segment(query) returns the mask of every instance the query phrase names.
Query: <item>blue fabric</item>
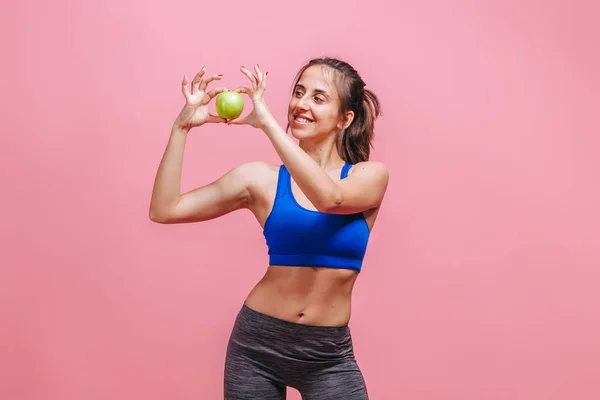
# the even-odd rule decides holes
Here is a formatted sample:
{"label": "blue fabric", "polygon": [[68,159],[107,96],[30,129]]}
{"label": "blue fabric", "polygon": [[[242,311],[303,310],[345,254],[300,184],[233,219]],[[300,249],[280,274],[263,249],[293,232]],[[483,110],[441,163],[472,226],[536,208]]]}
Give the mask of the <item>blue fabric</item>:
{"label": "blue fabric", "polygon": [[[273,208],[265,223],[263,231],[268,249],[270,265],[299,266],[309,266],[351,269],[360,271],[367,247],[370,231],[362,212],[353,214],[330,214],[304,208],[294,198],[291,187],[291,177],[285,166],[280,165],[277,190]],[[341,173],[340,179],[345,179],[352,164],[345,163]]]}

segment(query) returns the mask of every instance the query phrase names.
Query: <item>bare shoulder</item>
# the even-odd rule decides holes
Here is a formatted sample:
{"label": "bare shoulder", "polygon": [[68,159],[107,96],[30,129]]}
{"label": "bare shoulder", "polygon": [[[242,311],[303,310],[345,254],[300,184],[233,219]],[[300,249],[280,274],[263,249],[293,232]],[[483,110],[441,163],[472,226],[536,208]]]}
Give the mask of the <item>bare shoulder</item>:
{"label": "bare shoulder", "polygon": [[268,183],[278,176],[279,166],[268,162],[258,160],[260,161],[249,161],[239,165],[236,169],[238,170],[238,174],[245,179],[249,186],[258,185],[260,186]]}
{"label": "bare shoulder", "polygon": [[276,187],[278,178],[279,169],[279,165],[275,165],[268,162],[258,160],[260,161],[250,161],[242,164],[237,167],[239,176],[244,180],[251,198],[261,197]]}
{"label": "bare shoulder", "polygon": [[356,164],[351,167],[348,173],[349,177],[372,179],[381,184],[387,185],[389,178],[389,173],[388,169],[384,163],[379,161],[364,161]]}
{"label": "bare shoulder", "polygon": [[265,221],[268,216],[273,204],[276,195],[280,165],[276,165],[263,161],[250,161],[239,166],[240,174],[244,176],[244,180],[246,185],[248,196],[247,208],[252,212],[261,226],[263,226]]}

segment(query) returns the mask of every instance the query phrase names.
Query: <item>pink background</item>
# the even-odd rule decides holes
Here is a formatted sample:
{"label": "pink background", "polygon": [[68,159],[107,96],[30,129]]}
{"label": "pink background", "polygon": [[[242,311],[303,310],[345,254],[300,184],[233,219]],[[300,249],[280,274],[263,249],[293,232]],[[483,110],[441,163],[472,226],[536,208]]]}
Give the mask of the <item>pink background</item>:
{"label": "pink background", "polygon": [[[385,162],[391,171],[390,186],[355,293],[352,326],[357,356],[373,399],[447,400],[496,399],[600,399],[600,250],[600,166],[597,115],[599,104],[597,8],[583,2],[493,1],[382,1],[224,2],[170,1],[154,5],[144,1],[36,2],[25,0],[4,5],[0,18],[2,53],[0,172],[2,185],[0,312],[0,398],[8,400],[143,399],[221,399],[224,351],[234,318],[246,294],[264,272],[267,249],[259,227],[249,212],[239,212],[202,224],[167,226],[151,223],[147,216],[153,179],[173,121],[183,103],[179,82],[184,74],[191,76],[205,63],[211,72],[225,74],[224,83],[232,88],[247,81],[237,67],[258,63],[269,72],[268,106],[283,125],[293,74],[311,56],[339,56],[353,63],[383,102],[385,116],[378,122],[374,158]],[[255,158],[280,163],[263,133],[244,127],[213,126],[191,132],[184,163],[184,190],[207,183],[238,164]]]}

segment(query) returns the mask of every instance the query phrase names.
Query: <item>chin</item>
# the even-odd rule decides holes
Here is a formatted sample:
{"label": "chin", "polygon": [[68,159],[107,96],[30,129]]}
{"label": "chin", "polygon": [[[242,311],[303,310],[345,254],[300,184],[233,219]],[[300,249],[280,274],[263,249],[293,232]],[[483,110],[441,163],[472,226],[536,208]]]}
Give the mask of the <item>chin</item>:
{"label": "chin", "polygon": [[324,134],[317,133],[312,130],[298,129],[290,128],[291,135],[296,139],[300,141],[307,142],[313,142],[317,143],[322,141],[327,138],[328,135]]}
{"label": "chin", "polygon": [[309,132],[305,131],[306,130],[290,128],[291,135],[295,138],[299,140],[309,140],[315,136]]}

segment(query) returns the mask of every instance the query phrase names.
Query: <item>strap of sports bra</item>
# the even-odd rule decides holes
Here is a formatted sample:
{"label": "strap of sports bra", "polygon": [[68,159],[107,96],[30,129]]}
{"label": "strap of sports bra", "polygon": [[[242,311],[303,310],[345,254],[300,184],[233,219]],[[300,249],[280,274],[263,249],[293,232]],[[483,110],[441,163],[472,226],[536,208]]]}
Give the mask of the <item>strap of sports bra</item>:
{"label": "strap of sports bra", "polygon": [[286,195],[290,192],[291,186],[291,177],[287,169],[284,164],[281,164],[279,170],[276,197],[281,197]]}
{"label": "strap of sports bra", "polygon": [[342,169],[341,174],[341,179],[343,179],[347,177],[348,176],[348,172],[352,166],[353,165],[347,162],[346,162]]}

